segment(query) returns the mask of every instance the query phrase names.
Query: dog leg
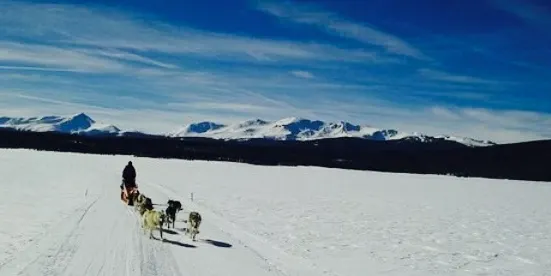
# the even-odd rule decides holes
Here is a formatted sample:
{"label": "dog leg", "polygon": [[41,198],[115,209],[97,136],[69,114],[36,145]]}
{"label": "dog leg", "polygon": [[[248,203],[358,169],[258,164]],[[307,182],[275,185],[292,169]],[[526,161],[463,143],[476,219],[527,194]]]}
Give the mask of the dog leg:
{"label": "dog leg", "polygon": [[175,226],[176,215],[174,215],[172,222],[173,226],[172,224],[173,227],[172,227],[174,230]]}

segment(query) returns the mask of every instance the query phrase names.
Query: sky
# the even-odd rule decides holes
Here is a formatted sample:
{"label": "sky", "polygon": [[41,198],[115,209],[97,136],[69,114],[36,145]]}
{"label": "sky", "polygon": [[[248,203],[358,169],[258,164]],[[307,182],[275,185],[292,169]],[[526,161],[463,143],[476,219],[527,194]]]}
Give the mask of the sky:
{"label": "sky", "polygon": [[543,0],[420,0],[416,1],[378,0],[320,0],[316,1],[218,0],[190,1],[149,0],[11,1],[0,1],[0,115],[21,117],[86,113],[98,122],[113,124],[123,129],[160,133],[170,132],[192,122],[209,121],[229,123],[258,118],[268,120],[296,117],[334,122],[343,121],[380,128],[436,135],[452,135],[505,143],[551,138],[551,4]]}

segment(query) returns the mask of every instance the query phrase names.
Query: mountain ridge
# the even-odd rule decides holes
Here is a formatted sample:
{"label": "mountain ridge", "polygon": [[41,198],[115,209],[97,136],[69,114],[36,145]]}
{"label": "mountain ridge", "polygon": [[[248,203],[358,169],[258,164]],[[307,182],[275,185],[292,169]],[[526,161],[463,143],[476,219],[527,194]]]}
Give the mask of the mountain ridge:
{"label": "mountain ridge", "polygon": [[[333,122],[327,122],[297,117],[290,117],[274,121],[267,121],[259,119],[253,119],[230,124],[223,124],[207,121],[188,124],[175,131],[168,133],[167,136],[172,137],[201,137],[228,140],[240,140],[264,138],[264,139],[285,140],[297,140],[302,141],[333,138],[340,138],[349,137],[383,141],[405,139],[412,139],[421,142],[427,142],[433,139],[442,139],[457,142],[469,146],[483,146],[498,145],[494,141],[480,140],[467,137],[459,137],[448,135],[441,135],[433,136],[422,134],[417,132],[411,133],[403,132],[393,129],[381,129],[365,125],[356,125],[345,121]],[[202,131],[194,131],[194,129],[199,129]],[[213,126],[211,129],[207,126]]]}
{"label": "mountain ridge", "polygon": [[[252,119],[228,124],[206,121],[188,124],[169,132],[159,135],[165,137],[197,137],[227,140],[238,140],[259,139],[304,141],[334,138],[342,138],[346,137],[382,141],[406,139],[421,142],[430,142],[436,139],[448,140],[472,147],[489,146],[498,144],[492,141],[446,135],[431,136],[415,132],[411,133],[403,132],[393,129],[383,129],[372,127],[368,125],[357,125],[345,121],[327,122],[299,117],[289,117],[274,121],[268,121],[260,119]],[[68,116],[16,117],[0,117],[0,128],[8,128],[18,130],[41,132],[50,131],[83,135],[106,136],[145,136],[152,135],[145,132],[122,130],[114,125],[97,122],[85,113],[79,113]]]}

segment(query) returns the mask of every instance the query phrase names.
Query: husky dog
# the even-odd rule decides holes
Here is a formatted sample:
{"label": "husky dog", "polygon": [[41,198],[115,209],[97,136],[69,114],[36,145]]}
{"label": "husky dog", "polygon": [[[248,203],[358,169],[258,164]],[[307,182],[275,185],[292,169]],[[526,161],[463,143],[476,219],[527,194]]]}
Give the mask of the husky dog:
{"label": "husky dog", "polygon": [[135,200],[135,208],[138,212],[143,204],[144,206],[147,197],[143,194],[140,193]]}
{"label": "husky dog", "polygon": [[163,240],[163,230],[162,228],[164,221],[166,218],[165,214],[163,212],[156,210],[146,210],[143,215],[142,218],[142,227],[144,230],[144,235],[148,229],[150,233],[149,238],[152,239],[153,237],[153,229],[159,228],[159,229],[161,240]]}
{"label": "husky dog", "polygon": [[170,228],[170,224],[172,223],[172,228],[174,228],[175,227],[176,215],[179,211],[183,210],[180,202],[175,200],[168,200],[168,206],[165,211],[167,216],[167,221],[166,219],[167,227]]}
{"label": "husky dog", "polygon": [[153,210],[153,204],[151,198],[145,197],[144,201],[143,203],[139,205],[138,210],[141,216],[145,215],[143,214],[148,210]]}
{"label": "husky dog", "polygon": [[193,211],[189,213],[188,223],[188,227],[186,229],[186,233],[189,234],[193,241],[196,241],[196,236],[199,232],[199,227],[201,223],[202,219],[200,214],[197,212]]}

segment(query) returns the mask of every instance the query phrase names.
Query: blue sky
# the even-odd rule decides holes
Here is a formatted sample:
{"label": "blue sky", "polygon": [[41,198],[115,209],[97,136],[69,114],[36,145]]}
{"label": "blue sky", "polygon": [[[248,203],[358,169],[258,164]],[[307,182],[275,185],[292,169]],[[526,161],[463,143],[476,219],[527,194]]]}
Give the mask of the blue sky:
{"label": "blue sky", "polygon": [[357,1],[353,0],[293,1],[240,0],[170,1],[4,1],[0,0],[0,115],[15,116],[66,115],[84,112],[101,122],[112,123],[124,129],[135,129],[157,133],[171,131],[186,123],[208,120],[226,123],[256,118],[275,120],[291,116],[332,121],[349,121],[353,123],[430,134],[445,134],[508,142],[551,138],[551,5],[545,1],[448,1],[430,0],[408,1]]}

